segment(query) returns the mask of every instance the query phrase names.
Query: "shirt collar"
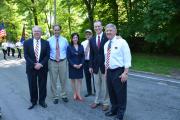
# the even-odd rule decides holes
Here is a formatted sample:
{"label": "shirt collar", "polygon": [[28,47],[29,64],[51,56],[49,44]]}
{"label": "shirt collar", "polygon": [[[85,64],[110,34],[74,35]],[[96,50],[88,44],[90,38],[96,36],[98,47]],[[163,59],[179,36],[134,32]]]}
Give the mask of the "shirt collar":
{"label": "shirt collar", "polygon": [[102,32],[98,35],[97,33],[96,37],[98,38],[99,35],[101,39],[103,32]]}

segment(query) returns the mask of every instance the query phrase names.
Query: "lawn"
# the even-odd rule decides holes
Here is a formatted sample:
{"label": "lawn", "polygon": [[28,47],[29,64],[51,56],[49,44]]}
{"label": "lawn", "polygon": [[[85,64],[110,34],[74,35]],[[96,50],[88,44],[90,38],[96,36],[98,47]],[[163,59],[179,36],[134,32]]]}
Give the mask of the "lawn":
{"label": "lawn", "polygon": [[132,65],[131,69],[136,70],[150,72],[161,74],[171,75],[175,73],[175,74],[179,74],[180,72],[180,57],[174,56],[168,56],[156,55],[142,54],[136,53],[132,53]]}

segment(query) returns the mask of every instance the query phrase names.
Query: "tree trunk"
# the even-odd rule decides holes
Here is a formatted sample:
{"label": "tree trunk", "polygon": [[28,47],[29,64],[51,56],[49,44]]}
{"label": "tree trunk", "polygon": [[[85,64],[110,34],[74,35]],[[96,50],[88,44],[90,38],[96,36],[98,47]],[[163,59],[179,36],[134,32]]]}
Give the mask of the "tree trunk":
{"label": "tree trunk", "polygon": [[36,25],[38,25],[38,22],[37,11],[35,7],[35,2],[36,1],[32,0],[31,1],[33,5],[32,11],[34,19],[35,26]]}
{"label": "tree trunk", "polygon": [[112,7],[113,12],[113,16],[114,24],[116,25],[117,29],[117,33],[119,33],[119,25],[118,12],[118,6],[116,0],[112,0],[110,1],[109,2],[111,9]]}
{"label": "tree trunk", "polygon": [[71,18],[70,13],[71,15],[70,10],[70,0],[67,0],[68,10],[68,14],[69,14],[68,18],[68,22],[69,32],[69,36],[71,36]]}
{"label": "tree trunk", "polygon": [[86,6],[88,13],[89,25],[92,31],[94,32],[93,24],[94,20],[94,15],[93,17],[94,13],[94,8],[96,4],[97,0],[83,0]]}

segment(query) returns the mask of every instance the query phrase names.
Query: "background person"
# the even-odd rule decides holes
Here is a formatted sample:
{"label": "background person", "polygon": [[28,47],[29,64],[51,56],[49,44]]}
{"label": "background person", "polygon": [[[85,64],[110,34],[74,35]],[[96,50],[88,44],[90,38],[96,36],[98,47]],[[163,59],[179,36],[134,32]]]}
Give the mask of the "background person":
{"label": "background person", "polygon": [[12,57],[15,57],[14,53],[15,55],[15,45],[12,41],[10,44],[11,54],[12,52]]}
{"label": "background person", "polygon": [[6,56],[7,52],[7,43],[5,42],[3,42],[2,45],[3,56],[5,60],[7,60]]}
{"label": "background person", "polygon": [[16,46],[18,53],[18,58],[22,59],[20,58],[22,58],[21,55],[22,46],[23,46],[21,42],[19,40],[16,44]]}
{"label": "background person", "polygon": [[89,96],[92,95],[92,88],[91,77],[91,73],[89,71],[89,61],[90,57],[89,59],[90,53],[90,48],[89,41],[92,36],[93,35],[92,30],[88,29],[86,30],[85,31],[85,36],[86,40],[81,43],[82,44],[84,48],[85,58],[84,67],[84,71],[86,82],[87,94],[84,96],[87,97]]}

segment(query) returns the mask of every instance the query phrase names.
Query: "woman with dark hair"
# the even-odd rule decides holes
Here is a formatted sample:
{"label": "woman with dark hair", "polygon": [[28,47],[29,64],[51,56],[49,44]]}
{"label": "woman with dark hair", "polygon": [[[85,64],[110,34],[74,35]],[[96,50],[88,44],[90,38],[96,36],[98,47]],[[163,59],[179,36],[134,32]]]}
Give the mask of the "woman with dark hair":
{"label": "woman with dark hair", "polygon": [[67,50],[67,58],[69,65],[68,63],[69,67],[69,78],[71,79],[72,87],[74,94],[74,100],[78,100],[82,101],[82,98],[80,92],[82,83],[83,73],[83,66],[85,57],[84,54],[84,50],[82,45],[80,45],[79,38],[79,37],[78,33],[73,33],[71,36],[71,43],[68,47]]}

